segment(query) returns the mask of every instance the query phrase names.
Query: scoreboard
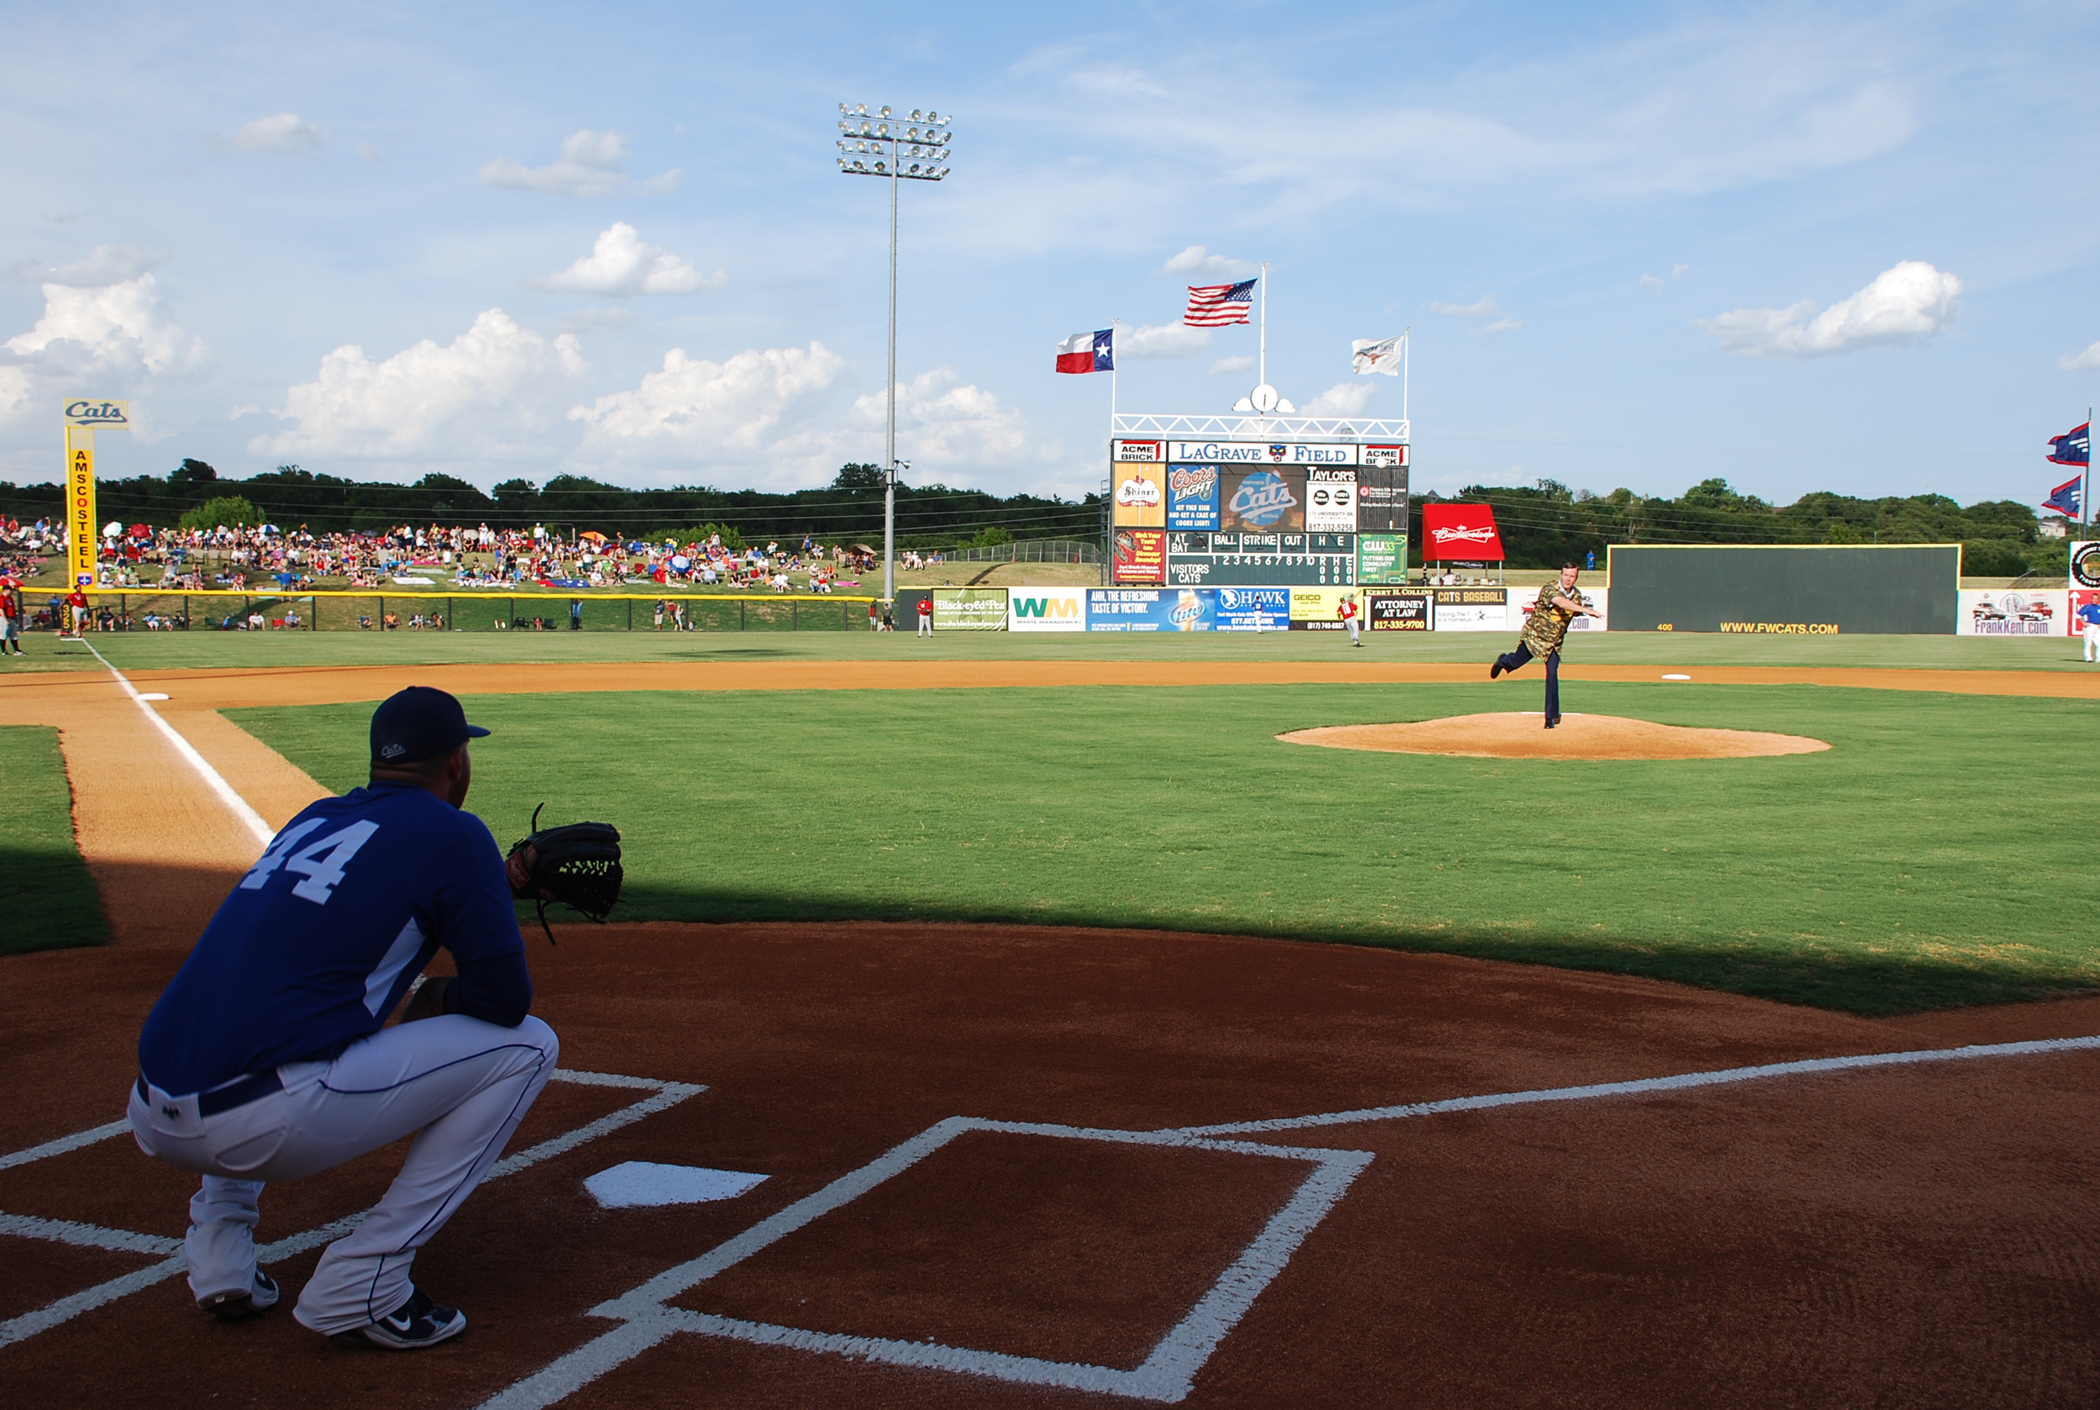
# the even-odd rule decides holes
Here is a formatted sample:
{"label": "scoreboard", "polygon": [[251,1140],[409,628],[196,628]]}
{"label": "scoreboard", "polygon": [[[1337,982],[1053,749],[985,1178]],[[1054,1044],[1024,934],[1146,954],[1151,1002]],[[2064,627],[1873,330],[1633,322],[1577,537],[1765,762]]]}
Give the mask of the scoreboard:
{"label": "scoreboard", "polygon": [[1190,586],[1346,586],[1403,579],[1406,549],[1409,448],[1406,443],[1118,439],[1111,441],[1115,582]]}

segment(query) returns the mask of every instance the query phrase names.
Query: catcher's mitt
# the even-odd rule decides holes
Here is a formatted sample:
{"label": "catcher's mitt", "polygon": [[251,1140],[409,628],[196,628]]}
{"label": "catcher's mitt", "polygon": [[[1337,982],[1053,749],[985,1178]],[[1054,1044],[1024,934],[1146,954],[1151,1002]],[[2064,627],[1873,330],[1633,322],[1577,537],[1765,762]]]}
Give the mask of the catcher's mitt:
{"label": "catcher's mitt", "polygon": [[512,859],[529,846],[534,853],[524,894],[537,902],[539,919],[552,945],[553,937],[545,915],[549,902],[565,903],[600,924],[619,897],[624,877],[618,828],[606,823],[581,822],[538,831],[538,818],[544,803],[533,814],[533,832],[509,849]]}

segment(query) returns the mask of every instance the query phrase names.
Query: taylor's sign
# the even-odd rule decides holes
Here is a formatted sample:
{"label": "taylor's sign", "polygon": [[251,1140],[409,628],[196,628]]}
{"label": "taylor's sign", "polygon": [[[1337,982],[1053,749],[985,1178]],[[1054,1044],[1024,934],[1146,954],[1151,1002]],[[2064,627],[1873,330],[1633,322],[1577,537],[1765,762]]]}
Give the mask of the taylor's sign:
{"label": "taylor's sign", "polygon": [[1261,442],[1175,441],[1170,443],[1170,460],[1177,463],[1292,465],[1354,465],[1358,463],[1358,446],[1347,445]]}

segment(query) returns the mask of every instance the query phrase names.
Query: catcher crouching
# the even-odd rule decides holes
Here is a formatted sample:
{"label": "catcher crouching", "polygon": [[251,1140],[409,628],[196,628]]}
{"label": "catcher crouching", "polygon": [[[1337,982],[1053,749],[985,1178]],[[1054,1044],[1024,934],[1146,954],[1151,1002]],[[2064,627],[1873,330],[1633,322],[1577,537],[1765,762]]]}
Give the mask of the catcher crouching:
{"label": "catcher crouching", "polygon": [[[532,987],[512,898],[567,900],[601,919],[621,884],[615,829],[564,838],[565,828],[533,835],[503,856],[483,822],[461,808],[472,780],[468,740],[485,735],[446,692],[414,686],[384,701],[371,720],[371,774],[367,786],[312,804],[291,821],[231,892],[145,1023],[128,1115],[144,1152],[200,1176],[184,1247],[191,1293],[201,1310],[226,1320],[267,1310],[281,1299],[278,1284],[257,1265],[254,1236],[264,1184],[318,1173],[413,1133],[403,1170],[358,1228],[328,1246],[297,1300],[294,1318],[312,1331],[392,1350],[423,1350],[461,1334],[467,1317],[423,1292],[409,1278],[416,1253],[444,1226],[486,1174],[554,1071],[560,1045],[552,1029],[530,1014]],[[383,1026],[440,947],[452,953],[457,975],[423,983],[394,1027]]]}

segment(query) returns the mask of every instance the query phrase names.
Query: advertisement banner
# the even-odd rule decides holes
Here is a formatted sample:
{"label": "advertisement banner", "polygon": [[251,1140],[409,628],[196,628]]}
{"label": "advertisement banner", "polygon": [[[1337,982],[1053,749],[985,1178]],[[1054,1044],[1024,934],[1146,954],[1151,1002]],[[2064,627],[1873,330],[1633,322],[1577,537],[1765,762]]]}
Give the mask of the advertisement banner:
{"label": "advertisement banner", "polygon": [[1008,630],[1016,632],[1079,632],[1085,629],[1086,600],[1084,588],[1021,588],[1008,589]]}
{"label": "advertisement banner", "polygon": [[1395,591],[1372,588],[1364,591],[1365,624],[1371,631],[1429,631],[1431,624],[1431,594],[1426,591]]}
{"label": "advertisement banner", "polygon": [[1491,506],[1484,504],[1430,504],[1424,506],[1423,531],[1423,555],[1425,562],[1471,561],[1476,562],[1499,562],[1505,558]]}
{"label": "advertisement banner", "polygon": [[1166,523],[1165,494],[1160,470],[1154,468],[1134,466],[1117,466],[1113,475],[1113,523],[1116,528],[1131,527],[1162,528]]}
{"label": "advertisement banner", "polygon": [[1311,466],[1352,466],[1358,464],[1358,447],[1354,445],[1321,445],[1290,443],[1253,442],[1183,441],[1169,442],[1169,459],[1176,463],[1203,463],[1237,465]]}
{"label": "advertisement banner", "polygon": [[1357,530],[1356,470],[1314,468],[1309,470],[1306,494],[1306,527],[1309,532],[1352,533]]}
{"label": "advertisement banner", "polygon": [[1304,501],[1305,481],[1303,473],[1263,469],[1243,472],[1227,472],[1222,476],[1220,529],[1225,531],[1292,532],[1304,530]]}
{"label": "advertisement banner", "polygon": [[1118,528],[1113,535],[1112,580],[1118,583],[1158,583],[1164,581],[1166,556],[1166,532],[1162,529]]}
{"label": "advertisement banner", "polygon": [[1433,629],[1439,631],[1504,631],[1522,623],[1512,623],[1508,603],[1508,590],[1499,588],[1440,588],[1434,590]]}
{"label": "advertisement banner", "polygon": [[1404,463],[1398,466],[1367,465],[1357,472],[1358,531],[1406,534],[1408,529],[1408,471]]}
{"label": "advertisement banner", "polygon": [[1004,588],[942,588],[931,589],[933,604],[933,628],[936,632],[955,631],[1002,631],[1006,629],[1008,613],[1008,590]]}
{"label": "advertisement banner", "polygon": [[2100,589],[2082,588],[2069,589],[2064,619],[2067,633],[2074,637],[2082,637],[2088,621],[2080,614],[2089,606],[2100,604]]}
{"label": "advertisement banner", "polygon": [[1112,441],[1112,460],[1117,463],[1144,463],[1159,464],[1165,461],[1165,442],[1158,440],[1119,440]]}
{"label": "advertisement banner", "polygon": [[1293,588],[1289,590],[1289,630],[1345,630],[1345,625],[1338,613],[1344,595],[1356,596],[1356,589],[1344,586]]}
{"label": "advertisement banner", "polygon": [[1409,447],[1404,444],[1365,444],[1360,451],[1360,463],[1365,466],[1386,469],[1405,468],[1409,463]]}
{"label": "advertisement banner", "polygon": [[[1578,585],[1573,596],[1585,606],[1607,614],[1599,619],[1576,615],[1569,623],[1568,632],[1605,630],[1608,626],[1608,589]],[[1536,606],[1538,593],[1533,588],[1510,589],[1509,619],[1512,630],[1521,631]]]}
{"label": "advertisement banner", "polygon": [[1287,589],[1269,587],[1247,588],[1217,588],[1214,593],[1214,629],[1222,632],[1245,631],[1259,632],[1288,630],[1291,606]]}
{"label": "advertisement banner", "polygon": [[[2046,637],[2061,634],[2071,615],[2065,592],[2044,590],[2012,591],[2008,590],[1958,590],[1957,635],[2008,637]],[[2072,624],[2070,632],[2076,636],[2078,628]]]}
{"label": "advertisement banner", "polygon": [[98,553],[93,452],[87,445],[70,444],[71,437],[69,433],[66,518],[67,564],[72,583],[78,586],[94,585]]}
{"label": "advertisement banner", "polygon": [[1403,584],[1405,580],[1406,540],[1404,535],[1385,533],[1363,533],[1357,537],[1357,581],[1364,584]]}
{"label": "advertisement banner", "polygon": [[1095,632],[1159,632],[1173,629],[1169,619],[1170,610],[1180,596],[1178,591],[1160,588],[1132,589],[1087,589],[1087,630]]}
{"label": "advertisement banner", "polygon": [[62,412],[65,426],[89,429],[105,428],[130,430],[128,401],[86,398],[67,401]]}
{"label": "advertisement banner", "polygon": [[2073,588],[2100,589],[2100,541],[2073,541],[2068,546],[2070,581],[2069,585]]}
{"label": "advertisement banner", "polygon": [[1167,478],[1168,502],[1166,525],[1170,530],[1213,531],[1219,528],[1221,474],[1215,466],[1197,465],[1169,466]]}

